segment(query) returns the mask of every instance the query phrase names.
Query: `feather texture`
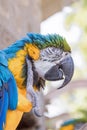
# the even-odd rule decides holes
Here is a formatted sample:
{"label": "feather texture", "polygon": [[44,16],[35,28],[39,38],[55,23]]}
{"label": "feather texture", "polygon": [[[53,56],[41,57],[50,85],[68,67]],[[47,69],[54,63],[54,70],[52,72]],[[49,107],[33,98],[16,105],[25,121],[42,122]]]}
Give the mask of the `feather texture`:
{"label": "feather texture", "polygon": [[4,52],[2,51],[0,51],[0,130],[3,130],[5,124],[6,118],[6,116],[8,108],[12,109],[16,109],[18,100],[17,101],[18,96],[17,91],[17,87],[15,82],[15,78],[14,80],[13,76],[8,67],[8,64],[6,56]]}
{"label": "feather texture", "polygon": [[5,49],[3,50],[7,55],[8,60],[10,58],[11,58],[15,57],[16,53],[20,50],[24,49],[24,47],[26,44],[26,43],[30,44],[31,43],[37,46],[40,50],[49,46],[52,46],[60,48],[64,50],[64,51],[68,51],[70,52],[71,50],[68,44],[65,39],[66,38],[64,38],[57,34],[52,34],[44,35],[32,33],[28,33],[26,37],[25,37],[20,40],[18,40],[14,43]]}
{"label": "feather texture", "polygon": [[17,106],[18,100],[17,86],[14,78],[12,74],[10,78],[8,81],[8,102],[9,100],[8,108],[11,110],[15,110]]}
{"label": "feather texture", "polygon": [[8,93],[4,86],[4,84],[3,84],[2,88],[1,92],[2,90],[2,94],[0,98],[0,130],[3,130],[3,128],[5,124],[6,119],[6,115],[8,108]]}
{"label": "feather texture", "polygon": [[27,67],[23,65],[27,64],[25,62],[25,58],[27,54],[25,50],[21,50],[17,52],[15,57],[9,60],[8,62],[8,66],[11,72],[12,72],[15,79],[18,87],[20,88],[24,88],[26,84],[24,84],[25,78],[23,75],[24,75],[24,70],[25,72],[27,68],[25,68]]}

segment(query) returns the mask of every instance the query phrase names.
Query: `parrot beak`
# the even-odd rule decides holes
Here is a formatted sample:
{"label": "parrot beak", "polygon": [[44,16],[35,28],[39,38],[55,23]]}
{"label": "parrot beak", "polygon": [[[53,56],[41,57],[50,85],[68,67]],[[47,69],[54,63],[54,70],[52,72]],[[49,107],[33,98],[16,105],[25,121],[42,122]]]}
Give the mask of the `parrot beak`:
{"label": "parrot beak", "polygon": [[64,78],[65,76],[63,84],[57,89],[59,89],[63,87],[69,83],[72,78],[74,71],[74,63],[72,57],[70,55],[68,56],[64,59],[61,61],[61,63],[60,67],[62,70],[64,74]]}
{"label": "parrot beak", "polygon": [[72,57],[70,55],[66,56],[62,61],[61,59],[60,63],[54,66],[49,70],[47,71],[45,75],[45,79],[51,81],[55,81],[64,79],[64,81],[62,85],[57,89],[59,89],[63,87],[67,84],[68,84],[71,79],[73,75],[74,69],[74,63]]}

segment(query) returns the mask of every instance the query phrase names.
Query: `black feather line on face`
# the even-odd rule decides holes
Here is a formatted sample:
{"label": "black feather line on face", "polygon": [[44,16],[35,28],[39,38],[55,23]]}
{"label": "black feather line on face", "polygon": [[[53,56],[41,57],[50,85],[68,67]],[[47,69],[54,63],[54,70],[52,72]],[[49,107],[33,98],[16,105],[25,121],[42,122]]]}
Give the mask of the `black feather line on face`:
{"label": "black feather line on face", "polygon": [[[21,79],[22,78],[24,78],[24,80],[22,84],[25,88],[26,87],[27,81],[27,66],[26,59],[22,67]],[[29,59],[29,61],[30,59],[32,63],[32,61],[31,56],[30,58],[27,54],[27,56]]]}
{"label": "black feather line on face", "polygon": [[39,91],[41,87],[42,88],[44,89],[45,85],[45,80],[44,80],[41,78],[40,77],[36,85],[36,86]]}
{"label": "black feather line on face", "polygon": [[[40,77],[39,77],[38,73],[35,68],[33,60],[32,61],[31,57],[28,56],[29,60],[31,60],[32,65],[33,75],[34,76],[33,79],[33,88],[35,85],[37,89],[40,90],[40,88],[44,88],[45,84],[45,80],[44,80]],[[27,82],[27,65],[25,60],[25,63],[23,65],[21,77],[25,79],[24,80],[22,84],[24,86],[26,86]]]}
{"label": "black feather line on face", "polygon": [[39,91],[41,87],[42,88],[44,89],[45,84],[45,80],[44,80],[40,77],[39,77],[38,73],[35,68],[34,63],[32,64],[33,66],[32,65],[33,75],[34,76],[33,79],[34,83],[33,81],[33,86],[37,86],[36,87]]}

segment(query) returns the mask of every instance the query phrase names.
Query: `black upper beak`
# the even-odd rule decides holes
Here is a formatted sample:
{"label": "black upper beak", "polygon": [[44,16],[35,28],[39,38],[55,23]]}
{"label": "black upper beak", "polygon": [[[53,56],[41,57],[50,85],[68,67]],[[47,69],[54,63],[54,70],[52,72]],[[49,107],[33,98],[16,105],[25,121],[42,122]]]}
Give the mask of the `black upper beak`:
{"label": "black upper beak", "polygon": [[61,63],[54,66],[49,70],[47,72],[45,75],[45,79],[50,81],[54,81],[63,79],[64,77],[64,82],[63,83],[58,89],[63,87],[67,84],[68,84],[71,79],[73,75],[74,69],[74,63],[72,57],[68,55],[69,56],[67,56],[60,62]]}

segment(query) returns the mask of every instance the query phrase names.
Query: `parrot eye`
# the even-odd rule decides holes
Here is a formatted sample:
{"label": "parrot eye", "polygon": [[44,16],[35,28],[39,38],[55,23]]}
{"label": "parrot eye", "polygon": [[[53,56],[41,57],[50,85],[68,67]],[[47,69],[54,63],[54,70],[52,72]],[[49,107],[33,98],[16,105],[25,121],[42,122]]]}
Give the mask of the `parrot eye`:
{"label": "parrot eye", "polygon": [[65,55],[68,55],[68,52],[66,52]]}

